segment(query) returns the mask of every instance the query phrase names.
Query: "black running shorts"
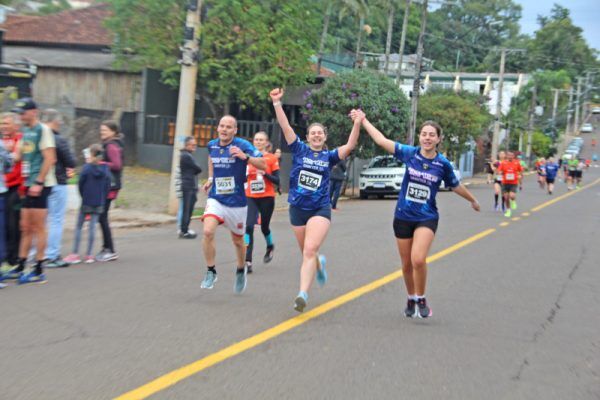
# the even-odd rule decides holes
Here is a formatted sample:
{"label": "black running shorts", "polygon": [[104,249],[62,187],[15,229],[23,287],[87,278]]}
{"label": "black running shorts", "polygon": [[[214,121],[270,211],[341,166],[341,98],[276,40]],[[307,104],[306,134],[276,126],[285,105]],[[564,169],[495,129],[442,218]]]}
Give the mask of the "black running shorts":
{"label": "black running shorts", "polygon": [[393,222],[393,227],[395,236],[399,239],[408,239],[413,238],[415,230],[418,228],[423,227],[429,228],[435,234],[437,230],[438,224],[438,219],[421,221],[410,221],[402,220],[395,218]]}

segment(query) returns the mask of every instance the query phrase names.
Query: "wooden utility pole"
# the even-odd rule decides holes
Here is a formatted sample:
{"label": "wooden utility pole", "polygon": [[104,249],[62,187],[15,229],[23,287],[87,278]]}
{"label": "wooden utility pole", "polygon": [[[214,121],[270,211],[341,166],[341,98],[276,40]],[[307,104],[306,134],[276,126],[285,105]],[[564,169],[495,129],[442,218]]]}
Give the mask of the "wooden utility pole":
{"label": "wooden utility pole", "polygon": [[574,92],[573,87],[570,87],[569,92],[569,96],[567,112],[567,119],[565,131],[565,138],[570,135],[572,131],[571,126],[571,122],[573,114],[573,98]]}
{"label": "wooden utility pole", "polygon": [[578,81],[577,88],[575,106],[575,115],[574,124],[572,132],[572,134],[577,134],[575,133],[579,132],[580,124],[579,117],[580,119],[580,107],[581,89],[583,77],[578,77],[577,80]]}
{"label": "wooden utility pole", "polygon": [[531,165],[532,142],[532,138],[534,126],[535,112],[537,96],[537,89],[534,85],[530,107],[530,111],[528,127],[527,132],[527,140],[526,157],[528,165]]}
{"label": "wooden utility pole", "polygon": [[499,145],[499,137],[501,120],[502,112],[502,100],[504,80],[506,53],[507,49],[502,47],[501,52],[501,56],[499,76],[499,80],[497,97],[495,119],[493,135],[492,141],[491,158],[493,160],[497,160],[498,149]]}
{"label": "wooden utility pole", "polygon": [[184,35],[184,43],[181,48],[182,56],[179,62],[182,65],[180,81],[175,136],[173,147],[173,151],[169,195],[168,212],[173,215],[177,213],[178,205],[175,188],[176,177],[180,158],[180,151],[182,147],[184,138],[192,134],[194,111],[196,92],[196,83],[198,63],[198,44],[197,37],[200,25],[201,0],[190,0],[188,5]]}
{"label": "wooden utility pole", "polygon": [[413,88],[411,102],[411,112],[409,126],[409,130],[407,140],[407,144],[414,145],[414,138],[416,127],[417,112],[420,89],[420,77],[424,47],[423,43],[425,34],[428,10],[428,0],[423,0],[423,6],[421,22],[421,28],[418,40],[417,51],[417,56],[414,75]]}

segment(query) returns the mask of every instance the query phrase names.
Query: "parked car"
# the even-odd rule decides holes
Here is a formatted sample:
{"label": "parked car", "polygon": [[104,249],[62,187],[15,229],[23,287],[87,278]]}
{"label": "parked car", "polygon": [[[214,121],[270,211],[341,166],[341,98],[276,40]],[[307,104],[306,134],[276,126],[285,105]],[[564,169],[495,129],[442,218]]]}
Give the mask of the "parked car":
{"label": "parked car", "polygon": [[373,158],[360,174],[359,180],[360,198],[365,200],[371,195],[375,195],[379,198],[383,198],[386,195],[397,195],[400,191],[406,168],[403,164],[391,155],[379,156]]}
{"label": "parked car", "polygon": [[584,123],[581,127],[580,132],[585,133],[589,133],[593,132],[593,127],[591,123]]}
{"label": "parked car", "polygon": [[600,107],[593,107],[592,109],[592,113],[595,114],[600,114]]}

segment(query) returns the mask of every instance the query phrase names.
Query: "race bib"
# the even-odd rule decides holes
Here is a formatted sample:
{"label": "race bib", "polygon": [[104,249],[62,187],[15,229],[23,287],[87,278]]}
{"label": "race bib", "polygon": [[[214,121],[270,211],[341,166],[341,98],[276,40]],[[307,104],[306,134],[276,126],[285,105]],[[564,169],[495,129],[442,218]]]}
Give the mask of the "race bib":
{"label": "race bib", "polygon": [[409,182],[405,198],[410,201],[425,204],[430,197],[431,192],[429,187],[424,185],[418,184],[413,182]]}
{"label": "race bib", "polygon": [[505,180],[514,180],[515,178],[515,177],[514,173],[508,173],[504,176],[506,176]]}
{"label": "race bib", "polygon": [[216,194],[221,195],[233,194],[235,191],[235,182],[234,177],[219,177],[215,179],[215,184]]}
{"label": "race bib", "polygon": [[298,184],[299,187],[306,189],[310,191],[317,191],[321,183],[322,177],[321,175],[310,172],[309,171],[301,170],[299,175]]}
{"label": "race bib", "polygon": [[265,184],[264,180],[252,180],[254,181],[250,181],[250,193],[253,194],[257,194],[264,193],[265,191]]}
{"label": "race bib", "polygon": [[29,176],[31,171],[30,162],[28,161],[22,161],[21,169],[21,173],[23,177],[27,177]]}

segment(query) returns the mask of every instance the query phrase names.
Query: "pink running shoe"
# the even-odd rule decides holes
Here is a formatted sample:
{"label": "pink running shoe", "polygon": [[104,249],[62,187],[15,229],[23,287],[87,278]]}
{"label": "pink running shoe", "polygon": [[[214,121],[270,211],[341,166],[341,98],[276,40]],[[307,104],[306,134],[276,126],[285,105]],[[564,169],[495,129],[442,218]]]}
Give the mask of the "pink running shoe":
{"label": "pink running shoe", "polygon": [[81,259],[78,254],[73,253],[64,258],[63,260],[67,263],[72,265],[81,263],[82,260]]}

